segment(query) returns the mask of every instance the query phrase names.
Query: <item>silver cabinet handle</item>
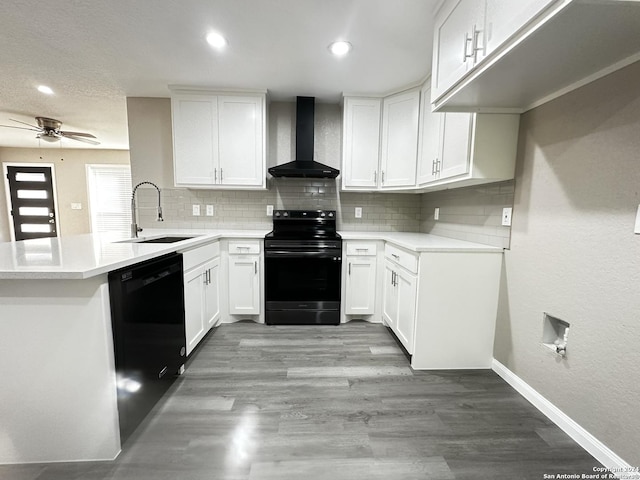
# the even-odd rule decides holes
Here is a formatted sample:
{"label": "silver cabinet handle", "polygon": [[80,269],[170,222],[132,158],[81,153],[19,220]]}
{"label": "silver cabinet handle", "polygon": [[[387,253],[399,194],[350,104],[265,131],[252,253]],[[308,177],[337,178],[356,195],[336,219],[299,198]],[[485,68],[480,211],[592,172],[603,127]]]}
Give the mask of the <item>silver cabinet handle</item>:
{"label": "silver cabinet handle", "polygon": [[214,171],[214,183],[217,183],[217,168],[215,168]]}
{"label": "silver cabinet handle", "polygon": [[377,170],[374,170],[374,184],[377,185]]}
{"label": "silver cabinet handle", "polygon": [[211,269],[208,269],[207,272],[207,280],[208,284],[211,284]]}
{"label": "silver cabinet handle", "polygon": [[432,176],[435,176],[435,166],[436,162],[435,158],[432,162],[432,170],[431,172]]}
{"label": "silver cabinet handle", "polygon": [[473,42],[472,46],[473,50],[474,63],[477,62],[477,54],[480,50],[480,52],[484,52],[484,45],[479,47],[478,45],[478,41],[480,33],[482,33],[482,30],[477,30],[476,25],[473,25],[473,29],[472,34]]}
{"label": "silver cabinet handle", "polygon": [[382,179],[381,183],[384,184],[385,180],[384,179],[385,173],[383,169],[381,176],[381,181]]}
{"label": "silver cabinet handle", "polygon": [[257,261],[254,261],[254,274],[255,274],[259,273],[257,271]]}
{"label": "silver cabinet handle", "polygon": [[351,262],[349,262],[348,265],[348,275],[351,275]]}
{"label": "silver cabinet handle", "polygon": [[223,180],[223,170],[224,169],[220,168],[220,181],[222,184]]}
{"label": "silver cabinet handle", "polygon": [[[474,38],[472,33],[472,36],[469,36],[467,32],[465,32],[463,48],[463,54],[462,63],[466,63],[467,59],[472,57],[474,56],[473,49],[473,42]],[[467,47],[470,43],[472,47],[472,53],[470,54],[468,53],[468,49]],[[475,25],[474,28],[475,30]]]}
{"label": "silver cabinet handle", "polygon": [[390,255],[397,260],[399,260],[400,259],[399,255],[393,254]]}
{"label": "silver cabinet handle", "polygon": [[439,174],[440,172],[440,166],[441,162],[437,157],[435,161],[436,169],[435,174]]}

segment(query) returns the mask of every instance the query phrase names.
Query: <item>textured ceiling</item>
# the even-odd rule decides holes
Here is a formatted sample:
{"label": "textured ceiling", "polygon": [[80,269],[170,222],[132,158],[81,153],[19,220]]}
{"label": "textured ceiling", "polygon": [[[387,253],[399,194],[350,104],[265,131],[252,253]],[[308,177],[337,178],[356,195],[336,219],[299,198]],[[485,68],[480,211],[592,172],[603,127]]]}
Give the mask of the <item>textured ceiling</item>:
{"label": "textured ceiling", "polygon": [[[63,130],[91,132],[97,136],[103,148],[128,149],[126,96],[168,97],[170,84],[246,89],[268,89],[271,100],[290,100],[296,95],[316,96],[318,101],[338,102],[343,92],[381,94],[417,82],[430,73],[433,14],[440,0],[105,0],[80,1],[2,0],[0,7],[0,124],[14,124],[9,117],[34,124],[34,116],[53,117],[63,122]],[[0,128],[0,146],[38,147],[35,132]],[[336,39],[346,39],[354,45],[351,54],[344,58],[335,58],[328,53],[327,46]],[[222,53],[212,50],[204,40],[211,29],[222,31],[229,43]],[[42,84],[50,86],[56,94],[48,97],[35,89]],[[87,148],[86,144],[64,139],[61,146]]]}

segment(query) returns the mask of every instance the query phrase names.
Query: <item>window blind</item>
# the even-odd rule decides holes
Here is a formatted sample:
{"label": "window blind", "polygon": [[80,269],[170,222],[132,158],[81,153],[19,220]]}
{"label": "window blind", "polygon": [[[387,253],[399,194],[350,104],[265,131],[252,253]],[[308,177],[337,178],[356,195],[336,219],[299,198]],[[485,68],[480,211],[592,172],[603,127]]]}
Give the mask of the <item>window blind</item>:
{"label": "window blind", "polygon": [[130,207],[132,190],[131,185],[131,173],[129,165],[87,165],[87,173],[91,226],[92,233],[115,232],[130,232],[131,216]]}

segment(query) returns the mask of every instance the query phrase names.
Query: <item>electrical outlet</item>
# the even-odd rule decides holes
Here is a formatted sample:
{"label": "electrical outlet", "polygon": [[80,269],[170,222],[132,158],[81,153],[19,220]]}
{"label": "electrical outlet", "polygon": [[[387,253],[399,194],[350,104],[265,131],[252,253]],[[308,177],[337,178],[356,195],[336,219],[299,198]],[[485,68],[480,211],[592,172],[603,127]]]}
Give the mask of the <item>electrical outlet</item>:
{"label": "electrical outlet", "polygon": [[362,207],[355,207],[355,218],[362,218]]}
{"label": "electrical outlet", "polygon": [[206,216],[213,216],[214,214],[214,206],[212,205],[206,205]]}
{"label": "electrical outlet", "polygon": [[434,220],[438,220],[439,218],[439,207],[436,207],[434,210]]}
{"label": "electrical outlet", "polygon": [[503,207],[502,218],[502,226],[511,226],[512,214],[512,208],[510,207],[505,207],[504,209]]}
{"label": "electrical outlet", "polygon": [[192,205],[192,215],[195,216],[200,216],[200,205]]}
{"label": "electrical outlet", "polygon": [[266,215],[269,216],[273,216],[274,205],[267,205],[266,210]]}
{"label": "electrical outlet", "polygon": [[74,210],[81,210],[82,208],[82,204],[80,203],[71,203],[71,209]]}
{"label": "electrical outlet", "polygon": [[634,233],[636,234],[640,234],[640,206],[639,204],[636,216],[635,224],[634,229]]}

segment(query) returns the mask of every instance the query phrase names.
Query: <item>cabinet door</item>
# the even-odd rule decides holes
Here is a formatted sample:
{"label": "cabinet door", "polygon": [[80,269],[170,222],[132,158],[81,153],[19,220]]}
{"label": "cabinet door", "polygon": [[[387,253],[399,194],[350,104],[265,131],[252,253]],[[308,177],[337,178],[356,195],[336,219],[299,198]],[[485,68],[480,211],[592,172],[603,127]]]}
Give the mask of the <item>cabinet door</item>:
{"label": "cabinet door", "polygon": [[346,294],[345,305],[345,313],[349,315],[373,315],[375,311],[376,271],[376,257],[365,257],[349,256],[347,260]]}
{"label": "cabinet door", "polygon": [[521,28],[533,19],[555,0],[486,0],[486,20],[485,22],[486,28],[485,56],[499,47],[517,32]]}
{"label": "cabinet door", "polygon": [[194,96],[186,95],[172,98],[173,143],[174,147],[174,176],[176,185],[213,185],[215,181],[214,172],[218,162],[217,153],[218,134],[217,114],[217,100],[215,96]]}
{"label": "cabinet door", "polygon": [[416,276],[397,268],[396,273],[396,283],[398,312],[395,333],[409,353],[413,355],[414,347],[415,315],[416,310],[417,288]]}
{"label": "cabinet door", "polygon": [[395,268],[397,268],[394,264],[389,261],[385,261],[385,266],[383,292],[383,317],[386,323],[391,329],[395,331],[397,322],[398,308],[398,301],[397,292],[395,284]]}
{"label": "cabinet door", "polygon": [[[484,29],[484,14],[485,2],[481,0],[450,0],[443,5],[435,21],[434,36],[434,53],[432,73],[432,100],[437,99],[456,83],[474,64],[474,25],[476,31]],[[481,31],[476,41],[483,42],[484,38]]]}
{"label": "cabinet door", "polygon": [[221,96],[218,97],[219,153],[219,170],[218,175],[219,183],[226,185],[249,185],[258,186],[263,185],[265,181],[264,126],[263,101],[262,97]]}
{"label": "cabinet door", "polygon": [[385,98],[383,102],[382,132],[381,171],[381,187],[386,188],[414,186],[416,181],[416,171],[418,132],[419,104],[419,91],[415,90]]}
{"label": "cabinet door", "polygon": [[344,103],[343,126],[343,188],[354,187],[366,187],[377,188],[378,178],[381,111],[381,99],[371,98],[346,97]]}
{"label": "cabinet door", "polygon": [[465,113],[444,113],[442,129],[442,147],[440,157],[440,161],[437,165],[439,179],[449,178],[454,176],[468,173],[470,168],[471,133],[473,124],[473,114]]}
{"label": "cabinet door", "polygon": [[217,258],[208,262],[203,266],[205,278],[204,291],[204,323],[207,331],[217,324],[220,317],[220,312],[219,289],[220,259]]}
{"label": "cabinet door", "polygon": [[444,114],[432,112],[431,105],[431,88],[427,85],[421,92],[420,120],[419,125],[420,129],[419,144],[417,182],[419,185],[433,181],[437,178],[437,160],[439,160],[441,140],[441,121]]}
{"label": "cabinet door", "polygon": [[206,332],[203,318],[203,307],[204,303],[203,292],[204,276],[201,266],[186,273],[184,277],[185,328],[187,356],[190,354],[204,336]]}
{"label": "cabinet door", "polygon": [[239,314],[258,315],[260,312],[260,292],[259,288],[260,284],[259,280],[260,276],[259,269],[259,257],[251,255],[229,255],[229,314]]}

